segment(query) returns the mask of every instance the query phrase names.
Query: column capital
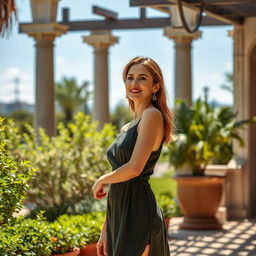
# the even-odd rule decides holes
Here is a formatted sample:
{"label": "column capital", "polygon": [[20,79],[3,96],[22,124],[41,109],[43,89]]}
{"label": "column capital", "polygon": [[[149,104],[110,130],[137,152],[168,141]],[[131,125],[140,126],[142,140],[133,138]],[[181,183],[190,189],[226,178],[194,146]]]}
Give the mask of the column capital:
{"label": "column capital", "polygon": [[180,42],[184,43],[186,42],[190,43],[192,40],[197,39],[201,37],[202,31],[196,31],[196,32],[192,34],[187,32],[184,28],[175,28],[168,26],[169,27],[164,27],[164,36],[166,36],[170,39],[172,39],[176,41],[176,42]]}
{"label": "column capital", "polygon": [[97,50],[106,50],[112,45],[118,42],[119,40],[119,38],[112,35],[110,30],[102,30],[98,31],[91,31],[91,35],[87,36],[83,36],[83,42],[85,42],[92,46]]}
{"label": "column capital", "polygon": [[29,36],[33,37],[36,41],[52,41],[57,37],[61,36],[61,35],[66,33],[69,27],[67,26],[56,23],[52,23],[50,24],[21,24],[21,27],[20,31],[21,33],[25,33]]}

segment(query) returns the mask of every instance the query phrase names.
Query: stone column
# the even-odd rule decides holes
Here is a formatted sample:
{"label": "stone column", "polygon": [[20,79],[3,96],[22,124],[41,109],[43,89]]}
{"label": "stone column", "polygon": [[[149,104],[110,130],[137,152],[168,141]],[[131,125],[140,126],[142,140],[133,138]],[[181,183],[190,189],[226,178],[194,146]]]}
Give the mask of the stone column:
{"label": "stone column", "polygon": [[173,39],[175,43],[175,99],[182,99],[186,101],[190,106],[192,103],[192,71],[191,58],[192,40],[201,37],[201,31],[198,31],[193,34],[188,33],[182,28],[164,27],[164,35],[171,39]]}
{"label": "stone column", "polygon": [[36,56],[35,79],[35,112],[34,125],[37,132],[39,127],[43,128],[49,136],[56,136],[55,113],[55,106],[54,108],[55,101],[54,78],[54,54],[53,50],[55,38],[65,33],[68,27],[54,23],[55,24],[27,24],[21,25],[21,32],[27,34],[35,39]]}
{"label": "stone column", "polygon": [[[240,26],[235,26],[234,30],[228,31],[228,35],[233,38],[233,79],[234,77],[233,99],[234,103],[233,108],[234,112],[238,112],[237,119],[246,119],[246,110],[247,106],[246,105],[248,101],[246,101],[245,81],[244,60],[245,62],[244,45],[244,28]],[[235,142],[234,150],[236,154],[246,158],[246,153],[245,149],[239,146],[238,142]],[[245,131],[240,131],[240,135],[245,139],[246,138]]]}
{"label": "stone column", "polygon": [[90,36],[84,36],[83,41],[87,43],[92,46],[93,46],[94,50],[94,92],[93,115],[93,120],[98,120],[100,129],[105,123],[109,122],[109,92],[108,69],[108,50],[110,46],[118,42],[118,37],[112,36],[111,31],[107,31],[92,31]]}
{"label": "stone column", "polygon": [[[249,169],[248,168],[247,157],[248,159],[248,146],[242,148],[237,141],[234,141],[233,145],[235,156],[230,162],[234,167],[234,171],[228,173],[227,179],[229,180],[229,189],[230,193],[227,199],[228,217],[242,218],[248,216],[249,203],[247,199],[249,194],[249,190],[247,178]],[[247,106],[245,83],[245,68],[244,63],[245,59],[244,48],[244,28],[241,26],[235,26],[234,30],[228,31],[228,35],[233,38],[233,59],[234,67],[233,65],[234,87],[234,95],[233,93],[234,101],[233,110],[238,113],[237,119],[239,120],[247,118],[246,110]],[[247,136],[248,138],[248,129],[247,127],[244,129],[239,131],[240,136],[244,139],[245,145],[248,145]]]}

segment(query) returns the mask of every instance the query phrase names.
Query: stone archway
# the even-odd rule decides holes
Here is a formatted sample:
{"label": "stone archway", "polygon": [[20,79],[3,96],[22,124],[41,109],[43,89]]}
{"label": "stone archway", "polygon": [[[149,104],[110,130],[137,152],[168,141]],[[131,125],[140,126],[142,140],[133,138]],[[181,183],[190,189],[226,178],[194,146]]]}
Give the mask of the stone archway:
{"label": "stone archway", "polygon": [[[256,214],[256,191],[255,187],[256,181],[256,125],[254,124],[249,127],[249,154],[248,158],[249,162],[250,177],[249,182],[250,196],[249,201],[250,199],[250,210],[251,214],[255,216]],[[250,93],[249,104],[249,116],[256,116],[256,41],[250,53],[249,58],[249,89]]]}

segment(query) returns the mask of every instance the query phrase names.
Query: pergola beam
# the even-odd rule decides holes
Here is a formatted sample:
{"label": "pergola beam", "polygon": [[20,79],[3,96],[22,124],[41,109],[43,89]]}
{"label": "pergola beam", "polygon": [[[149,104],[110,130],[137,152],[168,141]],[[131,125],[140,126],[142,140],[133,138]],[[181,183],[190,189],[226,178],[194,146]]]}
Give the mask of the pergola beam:
{"label": "pergola beam", "polygon": [[107,9],[96,6],[92,6],[92,10],[93,14],[95,14],[105,17],[107,19],[112,20],[116,20],[118,17],[118,13]]}
{"label": "pergola beam", "polygon": [[100,20],[94,21],[96,20],[78,21],[73,21],[66,23],[63,21],[59,23],[65,25],[69,26],[69,31],[88,30],[104,30],[109,29],[107,30],[118,29],[133,29],[138,28],[136,29],[153,28],[159,28],[170,25],[170,19],[168,18],[146,18],[142,16],[141,18],[137,19],[130,19],[108,20]]}
{"label": "pergola beam", "polygon": [[141,6],[142,7],[156,7],[160,6],[158,7],[165,6],[170,6],[171,2],[167,0],[130,0],[130,6],[133,7]]}
{"label": "pergola beam", "polygon": [[[117,29],[115,30],[122,29],[139,29],[162,28],[166,26],[170,26],[171,24],[170,18],[142,18],[138,19],[131,19],[109,20],[103,20],[71,21],[62,21],[58,23],[69,27],[68,31],[80,31],[89,30],[87,31],[96,30],[106,30]],[[223,25],[227,25],[226,23],[214,19],[209,17],[205,17],[202,22],[202,26],[210,26]],[[22,25],[31,23],[20,23],[19,26],[19,32],[21,32],[21,25]]]}

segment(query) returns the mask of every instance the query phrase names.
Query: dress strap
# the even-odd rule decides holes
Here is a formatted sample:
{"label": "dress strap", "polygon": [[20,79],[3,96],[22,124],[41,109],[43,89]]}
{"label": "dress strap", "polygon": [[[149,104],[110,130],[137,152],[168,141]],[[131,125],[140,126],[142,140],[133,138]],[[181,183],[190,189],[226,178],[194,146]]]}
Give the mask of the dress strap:
{"label": "dress strap", "polygon": [[136,124],[137,125],[138,125],[142,118],[143,117],[140,117]]}

